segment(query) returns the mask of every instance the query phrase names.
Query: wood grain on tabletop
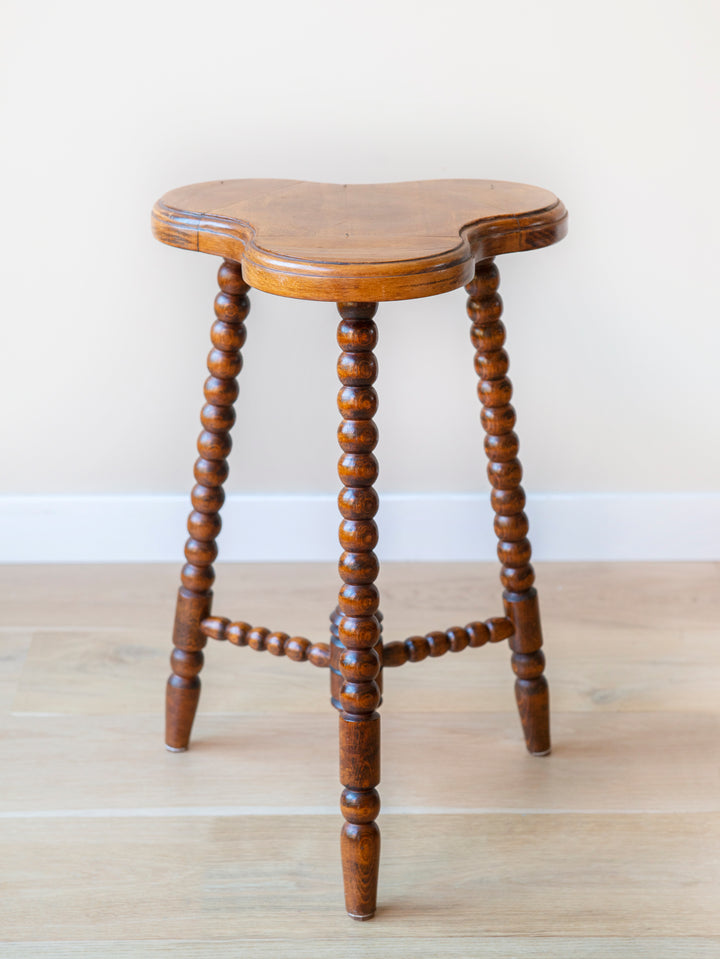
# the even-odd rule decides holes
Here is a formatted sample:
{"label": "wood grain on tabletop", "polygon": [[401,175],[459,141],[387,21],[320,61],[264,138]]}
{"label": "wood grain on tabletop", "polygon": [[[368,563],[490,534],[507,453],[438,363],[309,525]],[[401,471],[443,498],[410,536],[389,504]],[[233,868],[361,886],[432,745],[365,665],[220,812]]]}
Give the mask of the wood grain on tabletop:
{"label": "wood grain on tabletop", "polygon": [[523,184],[486,180],[443,180],[374,184],[334,184],[289,180],[245,179],[200,183],[172,190],[155,203],[152,220],[155,237],[170,245],[226,257],[241,264],[244,278],[252,288],[289,297],[336,301],[386,301],[433,295],[461,287],[472,279],[476,260],[500,254],[538,248],[557,242],[567,234],[567,214],[563,205],[550,191]]}

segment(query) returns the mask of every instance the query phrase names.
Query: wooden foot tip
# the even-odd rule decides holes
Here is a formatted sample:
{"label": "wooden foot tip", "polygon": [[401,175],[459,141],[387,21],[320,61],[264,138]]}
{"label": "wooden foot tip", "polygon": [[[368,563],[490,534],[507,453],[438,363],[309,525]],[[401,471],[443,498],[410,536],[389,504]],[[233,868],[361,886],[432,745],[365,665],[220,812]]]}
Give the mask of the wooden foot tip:
{"label": "wooden foot tip", "polygon": [[371,919],[375,916],[375,911],[364,915],[353,914],[349,912],[347,913],[349,917],[357,921],[366,921]]}
{"label": "wooden foot tip", "polygon": [[544,757],[550,755],[552,750],[549,748],[542,751],[535,751],[529,750],[530,755],[534,757]]}
{"label": "wooden foot tip", "polygon": [[187,746],[179,747],[175,747],[165,743],[166,750],[172,753],[181,753],[187,751],[188,747]]}

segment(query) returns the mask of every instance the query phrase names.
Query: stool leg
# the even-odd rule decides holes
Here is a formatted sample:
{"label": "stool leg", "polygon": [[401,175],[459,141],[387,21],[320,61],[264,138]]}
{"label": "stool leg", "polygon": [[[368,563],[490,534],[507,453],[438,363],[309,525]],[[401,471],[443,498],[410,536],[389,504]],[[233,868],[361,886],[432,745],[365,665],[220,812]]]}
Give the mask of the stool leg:
{"label": "stool leg", "polygon": [[174,650],[171,657],[172,672],[167,684],[166,707],[166,746],[173,752],[187,749],[200,693],[199,673],[203,664],[203,649],[207,639],[200,631],[200,622],[210,614],[214,577],[213,562],[217,555],[216,539],[221,527],[219,512],[224,500],[222,485],[228,474],[227,457],[231,448],[230,430],[235,420],[233,405],[238,393],[236,377],[242,366],[241,350],[246,336],[244,321],[249,312],[248,289],[237,263],[225,260],[219,269],[218,280],[221,292],[215,298],[216,319],[211,330],[212,349],[208,356],[209,377],[204,386],[205,404],[201,412],[202,431],[197,444],[199,455],[194,470],[196,482],[191,495],[193,509],[188,518],[189,537],[185,546],[186,565],[182,569],[173,634]]}
{"label": "stool leg", "polygon": [[[344,648],[339,640],[339,624],[343,614],[337,606],[330,615],[330,660],[329,664],[331,701],[331,705],[338,711],[342,711],[339,698],[340,691],[343,681],[339,663],[340,657]],[[383,614],[379,609],[375,614],[380,630],[380,636],[375,648],[382,663],[382,632]],[[382,703],[383,681],[383,670],[382,667],[376,679],[381,698],[380,703]]]}
{"label": "stool leg", "polygon": [[483,405],[481,417],[486,434],[485,449],[489,461],[488,474],[492,487],[491,501],[495,514],[494,528],[499,541],[498,556],[502,565],[501,577],[506,615],[512,620],[516,631],[510,640],[513,670],[517,676],[515,688],[520,717],[528,750],[534,755],[547,755],[550,751],[548,683],[543,674],[544,660],[537,593],[533,586],[534,570],[530,563],[531,547],[528,538],[528,519],[524,512],[525,495],[521,485],[522,468],[518,458],[519,440],[513,429],[517,417],[511,404],[512,386],[507,374],[509,362],[504,346],[506,329],[501,321],[502,301],[498,294],[499,272],[491,257],[477,263],[475,279],[465,288],[470,295],[467,303],[468,313],[472,321],[471,337],[476,350],[475,367],[479,377],[478,393]]}
{"label": "stool leg", "polygon": [[380,729],[378,676],[381,662],[377,650],[381,629],[376,616],[380,598],[374,582],[378,573],[378,559],[373,551],[379,534],[374,520],[379,500],[373,488],[379,468],[372,451],[377,443],[377,430],[373,421],[378,397],[372,385],[378,372],[373,349],[377,340],[377,329],[373,320],[377,303],[339,303],[338,308],[342,318],[338,328],[338,340],[342,353],[338,361],[338,374],[342,385],[337,399],[342,420],[337,434],[343,451],[337,467],[343,487],[338,499],[342,518],[338,536],[343,550],[338,567],[343,583],[339,595],[338,639],[343,648],[338,660],[343,682],[339,694],[340,778],[344,788],[340,806],[346,821],[340,837],[347,913],[354,919],[370,919],[375,912],[380,850],[380,833],[375,821],[381,805],[376,788],[380,780]]}

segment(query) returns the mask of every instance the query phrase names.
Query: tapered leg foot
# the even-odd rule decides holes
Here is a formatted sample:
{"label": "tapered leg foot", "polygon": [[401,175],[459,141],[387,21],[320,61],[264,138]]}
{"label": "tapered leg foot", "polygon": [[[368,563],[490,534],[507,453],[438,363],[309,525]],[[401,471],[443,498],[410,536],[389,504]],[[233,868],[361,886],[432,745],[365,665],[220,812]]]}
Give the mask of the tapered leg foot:
{"label": "tapered leg foot", "polygon": [[466,305],[472,322],[471,337],[476,349],[475,367],[479,377],[478,394],[483,406],[481,417],[486,436],[485,449],[488,460],[488,475],[492,488],[491,501],[495,514],[494,528],[497,536],[506,615],[513,622],[515,633],[510,639],[513,671],[516,675],[515,691],[522,726],[528,751],[535,756],[547,755],[550,751],[548,683],[543,675],[544,659],[537,593],[533,586],[535,575],[531,562],[531,546],[528,537],[529,524],[525,511],[525,494],[521,485],[522,467],[518,457],[519,441],[514,429],[517,414],[511,404],[512,386],[508,376],[509,358],[504,348],[505,329],[501,320],[502,300],[498,294],[499,274],[492,258],[477,262],[475,278],[466,288],[470,295]]}
{"label": "tapered leg foot", "polygon": [[549,755],[551,751],[549,720],[549,691],[547,681],[543,676],[537,680],[529,682],[517,680],[515,687],[516,699],[528,751],[531,755],[539,757]]}
{"label": "tapered leg foot", "polygon": [[346,908],[348,914],[351,918],[362,921],[372,918],[376,910],[377,891],[380,855],[380,831],[376,823],[356,824],[346,822],[342,828],[341,845]]}
{"label": "tapered leg foot", "polygon": [[515,691],[521,723],[528,751],[535,756],[545,756],[551,752],[550,729],[549,696],[548,684],[544,674],[545,659],[542,649],[542,634],[537,593],[532,587],[523,594],[504,593],[505,612],[514,624],[515,631],[509,642],[512,652],[512,667],[516,676]]}
{"label": "tapered leg foot", "polygon": [[200,696],[200,680],[196,676],[194,684],[183,680],[173,674],[168,680],[166,695],[166,727],[165,744],[169,752],[181,752],[187,750],[189,743],[191,731]]}

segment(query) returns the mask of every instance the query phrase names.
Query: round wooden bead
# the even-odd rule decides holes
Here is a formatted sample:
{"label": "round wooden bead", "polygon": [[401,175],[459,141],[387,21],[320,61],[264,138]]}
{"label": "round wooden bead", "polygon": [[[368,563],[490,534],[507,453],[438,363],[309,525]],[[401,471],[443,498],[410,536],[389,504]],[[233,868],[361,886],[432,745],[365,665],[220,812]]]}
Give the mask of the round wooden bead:
{"label": "round wooden bead", "polygon": [[221,527],[221,520],[218,514],[207,514],[196,511],[192,511],[188,517],[187,528],[192,538],[200,540],[209,541],[215,539],[219,534]]}
{"label": "round wooden bead", "polygon": [[510,381],[507,377],[503,377],[497,380],[481,380],[478,384],[478,395],[482,403],[487,406],[494,407],[500,407],[504,406],[510,402],[512,395],[512,386]]}
{"label": "round wooden bead", "polygon": [[171,655],[171,661],[173,672],[182,678],[188,680],[195,678],[203,666],[204,660],[204,656],[202,651],[190,651],[178,648],[175,648]]}
{"label": "round wooden bead", "polygon": [[227,458],[231,450],[232,442],[230,435],[226,432],[215,433],[204,429],[200,434],[197,441],[197,448],[200,456],[206,460],[223,460]]}
{"label": "round wooden bead", "polygon": [[408,661],[413,662],[419,662],[426,658],[430,653],[430,643],[425,637],[415,636],[405,640],[405,645],[408,655]]}
{"label": "round wooden bead", "polygon": [[245,293],[249,288],[242,278],[242,272],[240,264],[234,261],[225,259],[218,269],[218,284],[224,292],[234,295],[240,295]]}
{"label": "round wooden bead", "polygon": [[507,591],[515,593],[520,593],[529,590],[533,585],[535,577],[533,566],[529,564],[520,568],[502,567],[500,577],[502,584]]}
{"label": "round wooden bead", "polygon": [[297,662],[306,661],[311,644],[309,640],[303,637],[292,637],[285,643],[285,652],[289,659]]}
{"label": "round wooden bead", "polygon": [[215,433],[227,431],[234,425],[235,419],[235,412],[233,407],[229,406],[218,406],[211,404],[205,404],[201,411],[201,421],[204,428]]}
{"label": "round wooden bead", "polygon": [[338,474],[343,484],[353,488],[371,486],[377,481],[379,467],[378,462],[373,453],[343,453],[338,462]]}
{"label": "round wooden bead", "polygon": [[242,368],[242,358],[239,353],[231,352],[227,352],[217,349],[213,349],[208,353],[207,360],[208,369],[212,376],[225,379],[229,379],[237,376]]}
{"label": "round wooden bead", "polygon": [[[244,327],[244,321],[249,313],[250,303],[246,296],[235,296],[221,292],[216,296],[214,305],[216,317],[226,326],[238,329]],[[245,336],[243,331],[240,345],[232,348],[240,349],[245,341]]]}
{"label": "round wooden bead", "polygon": [[[245,325],[241,322],[227,322],[227,317],[223,316],[223,318],[215,321],[211,328],[211,341],[216,348],[225,352],[232,353],[241,350],[245,343],[247,334]],[[237,311],[237,305],[233,303],[233,309]]]}
{"label": "round wooden bead", "polygon": [[379,813],[381,804],[379,795],[376,789],[357,791],[346,788],[342,793],[340,805],[343,816],[348,822],[359,825],[373,822]]}
{"label": "round wooden bead", "polygon": [[268,652],[275,656],[283,656],[285,653],[285,644],[290,637],[286,633],[280,632],[271,632],[266,638],[265,643],[265,647]]}
{"label": "round wooden bead", "polygon": [[257,651],[261,651],[265,650],[266,639],[269,634],[269,630],[262,627],[255,627],[247,634],[247,644],[253,649]]}
{"label": "round wooden bead", "polygon": [[330,666],[330,649],[328,645],[323,643],[319,643],[310,645],[308,651],[307,658],[310,663],[318,667],[325,668]]}
{"label": "round wooden bead", "polygon": [[527,537],[514,542],[499,541],[497,549],[497,554],[500,561],[504,566],[516,568],[522,567],[528,564],[531,558],[531,545]]}
{"label": "round wooden bead", "polygon": [[339,410],[344,419],[355,420],[371,419],[376,414],[378,407],[378,396],[373,386],[344,386],[339,390],[337,401]]}
{"label": "round wooden bead", "polygon": [[508,404],[499,408],[487,407],[483,407],[481,411],[481,422],[486,433],[493,435],[501,435],[512,431],[516,422],[516,414],[512,405]]}
{"label": "round wooden bead", "polygon": [[517,487],[509,489],[500,489],[494,488],[491,492],[491,505],[496,513],[503,516],[510,516],[522,511],[526,504],[526,499],[524,491],[519,485]]}
{"label": "round wooden bead", "polygon": [[364,386],[372,384],[377,376],[377,361],[373,353],[353,352],[355,353],[342,353],[337,362],[337,373],[342,384],[346,386]]}
{"label": "round wooden bead", "polygon": [[450,647],[450,641],[445,632],[435,631],[425,635],[428,642],[430,655],[432,657],[437,657],[446,653]]}
{"label": "round wooden bead", "polygon": [[248,635],[252,628],[248,623],[239,621],[230,624],[226,630],[226,635],[227,639],[231,644],[239,646],[246,646],[248,641]]}
{"label": "round wooden bead", "polygon": [[215,577],[214,568],[211,566],[197,566],[190,563],[186,563],[181,572],[181,579],[183,586],[189,590],[198,593],[204,593],[212,587]]}
{"label": "round wooden bead", "polygon": [[356,683],[369,682],[375,679],[380,669],[380,660],[378,654],[374,648],[366,649],[345,649],[340,658],[340,667],[345,681]]}
{"label": "round wooden bead", "polygon": [[497,489],[513,489],[521,484],[522,477],[522,467],[519,459],[514,459],[507,462],[502,462],[498,463],[490,462],[487,468],[487,475],[492,486]]}
{"label": "round wooden bead", "polygon": [[194,476],[198,484],[205,487],[217,488],[221,486],[227,478],[229,473],[229,468],[226,460],[213,461],[201,458],[196,461],[194,468]]}
{"label": "round wooden bead", "polygon": [[337,343],[343,351],[354,352],[373,350],[377,344],[377,326],[372,319],[377,311],[377,304],[339,304],[338,309],[343,318],[339,323],[337,330]]}
{"label": "round wooden bead", "polygon": [[459,627],[452,627],[445,632],[450,644],[450,651],[455,652],[461,651],[469,645],[470,637],[466,629]]}
{"label": "round wooden bead", "polygon": [[360,520],[373,518],[376,514],[379,507],[379,499],[375,490],[370,487],[349,488],[345,487],[338,496],[338,504],[342,517],[348,520]]}
{"label": "round wooden bead", "polygon": [[371,452],[378,443],[378,429],[372,420],[342,420],[338,428],[337,435],[339,444],[344,452]]}
{"label": "round wooden bead", "polygon": [[371,550],[378,544],[378,528],[374,520],[355,521],[351,520],[342,520],[339,529],[339,538],[340,544],[344,550],[355,552]]}
{"label": "round wooden bead", "polygon": [[514,653],[511,660],[512,664],[512,668],[518,679],[526,681],[538,679],[543,673],[545,662],[543,651],[539,650],[529,654],[524,654]]}
{"label": "round wooden bead", "polygon": [[483,379],[498,379],[505,376],[508,371],[509,365],[509,359],[505,349],[499,349],[488,352],[482,352],[478,351],[475,355],[474,362],[476,373]]}
{"label": "round wooden bead", "polygon": [[494,521],[494,531],[499,540],[503,540],[507,542],[516,542],[522,540],[527,536],[529,529],[529,524],[527,516],[524,512],[520,512],[511,516],[500,515],[496,515]]}
{"label": "round wooden bead", "polygon": [[477,294],[471,297],[467,302],[467,311],[468,315],[475,325],[486,324],[491,322],[498,321],[502,314],[503,306],[501,297],[493,292],[484,290],[479,290]]}
{"label": "round wooden bead", "polygon": [[478,621],[467,624],[466,629],[469,636],[469,643],[470,647],[475,648],[485,645],[490,640],[490,632],[488,626],[483,622]]}
{"label": "round wooden bead", "polygon": [[[340,590],[338,606],[341,613],[349,617],[364,617],[378,613],[379,595],[377,588],[374,584],[360,585],[344,584]],[[337,619],[338,625],[342,616]]]}
{"label": "round wooden bead", "polygon": [[199,484],[194,486],[191,495],[191,499],[194,509],[200,512],[209,513],[218,512],[224,503],[225,495],[221,487],[210,487]]}
{"label": "round wooden bead", "polygon": [[190,564],[197,566],[208,566],[217,558],[218,550],[217,546],[213,540],[206,542],[190,538],[186,541],[185,548],[185,557]]}
{"label": "round wooden bead", "polygon": [[474,310],[468,310],[472,317],[476,313],[478,318],[471,328],[471,340],[477,351],[486,352],[502,349],[506,338],[506,330],[504,324],[498,319],[490,317],[487,321],[483,317],[483,311],[479,309]]}
{"label": "round wooden bead", "polygon": [[353,714],[367,714],[373,712],[380,703],[380,694],[376,682],[356,684],[345,682],[341,688],[339,699],[341,707],[345,712]]}
{"label": "round wooden bead", "polygon": [[499,286],[500,281],[499,270],[491,257],[477,262],[475,276],[465,288],[473,295],[489,295],[495,293]]}
{"label": "round wooden bead", "polygon": [[487,457],[494,462],[508,462],[516,458],[519,450],[519,441],[517,435],[513,432],[509,432],[501,435],[487,435],[484,440],[484,446]]}
{"label": "round wooden bead", "polygon": [[374,616],[361,618],[357,617],[344,616],[340,621],[338,629],[339,639],[343,646],[355,649],[371,649],[376,645],[380,635],[379,624]]}
{"label": "round wooden bead", "polygon": [[339,570],[341,577],[345,583],[358,584],[366,584],[373,583],[379,573],[379,563],[377,557],[373,551],[359,553],[347,552],[342,553],[339,562]]}
{"label": "round wooden bead", "polygon": [[208,403],[216,405],[232,405],[237,399],[239,392],[239,387],[237,381],[233,378],[229,379],[221,378],[211,375],[206,380],[204,386],[204,391],[205,397]]}

